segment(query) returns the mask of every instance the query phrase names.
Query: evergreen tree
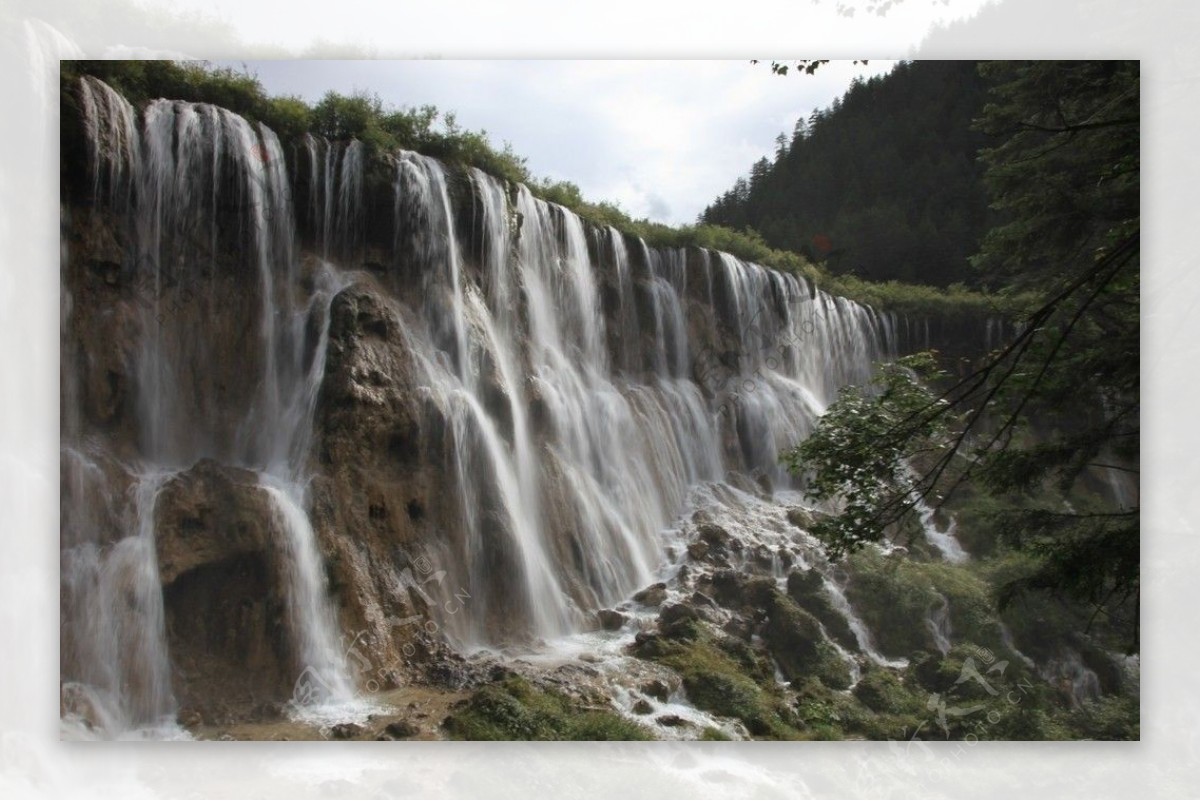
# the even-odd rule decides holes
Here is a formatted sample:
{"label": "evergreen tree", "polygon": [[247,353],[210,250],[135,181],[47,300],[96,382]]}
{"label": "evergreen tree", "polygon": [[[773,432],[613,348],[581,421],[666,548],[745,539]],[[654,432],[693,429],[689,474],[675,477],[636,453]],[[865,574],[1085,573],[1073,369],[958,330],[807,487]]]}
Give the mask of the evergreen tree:
{"label": "evergreen tree", "polygon": [[[982,110],[985,82],[971,62],[916,62],[901,64],[886,76],[857,81],[827,110],[814,110],[808,119],[798,119],[788,144],[782,134],[776,140],[775,159],[763,174],[761,161],[753,166],[748,194],[729,203],[714,203],[701,216],[701,222],[762,231],[772,247],[801,251],[818,260],[825,255],[810,245],[815,236],[833,239],[844,260],[826,265],[836,272],[850,267],[863,277],[877,280],[902,279],[940,285],[973,280],[966,257],[977,250],[988,218],[986,194],[975,153],[990,141],[984,133],[972,130],[969,123]],[[867,218],[885,222],[885,228],[869,227]]]}

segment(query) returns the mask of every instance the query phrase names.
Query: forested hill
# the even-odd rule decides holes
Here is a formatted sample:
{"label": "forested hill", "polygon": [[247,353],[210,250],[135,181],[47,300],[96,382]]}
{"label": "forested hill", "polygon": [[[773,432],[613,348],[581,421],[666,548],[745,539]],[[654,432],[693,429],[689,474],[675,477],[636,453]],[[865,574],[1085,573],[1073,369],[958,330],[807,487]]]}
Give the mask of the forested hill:
{"label": "forested hill", "polygon": [[742,178],[702,213],[700,222],[758,231],[772,247],[802,252],[837,274],[851,273],[870,280],[895,280],[944,286],[956,282],[975,283],[967,259],[975,253],[989,222],[988,202],[976,153],[980,148],[997,144],[971,126],[983,108],[988,86],[974,62],[956,61],[903,62],[887,75],[856,81],[840,100],[798,122],[791,136],[779,134],[774,162],[764,157],[752,166],[749,178]]}

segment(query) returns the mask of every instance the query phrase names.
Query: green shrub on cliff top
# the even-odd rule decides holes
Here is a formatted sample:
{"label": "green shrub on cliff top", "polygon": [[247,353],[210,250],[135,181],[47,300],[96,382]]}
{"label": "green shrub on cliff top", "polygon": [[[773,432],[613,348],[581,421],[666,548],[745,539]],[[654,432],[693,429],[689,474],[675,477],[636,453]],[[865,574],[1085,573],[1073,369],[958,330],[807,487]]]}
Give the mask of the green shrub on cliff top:
{"label": "green shrub on cliff top", "polygon": [[565,207],[597,225],[610,226],[659,247],[700,247],[727,252],[740,258],[801,276],[827,290],[880,309],[910,314],[956,316],[1007,313],[1020,306],[1017,298],[999,299],[956,286],[947,290],[898,283],[874,284],[849,276],[830,276],[799,253],[773,248],[753,229],[736,230],[711,223],[675,227],[645,219],[635,219],[613,203],[586,201],[575,183],[535,178],[529,171],[526,159],[516,154],[509,143],[496,147],[485,131],[461,128],[453,112],[443,112],[431,105],[395,108],[384,103],[376,94],[361,91],[346,95],[330,91],[313,106],[294,96],[270,97],[254,74],[198,61],[62,61],[61,80],[64,91],[83,74],[93,75],[114,87],[135,104],[162,97],[215,104],[271,128],[285,144],[310,133],[333,139],[360,139],[373,153],[390,152],[398,148],[410,149],[462,166],[472,166],[509,181],[525,183],[535,195]]}

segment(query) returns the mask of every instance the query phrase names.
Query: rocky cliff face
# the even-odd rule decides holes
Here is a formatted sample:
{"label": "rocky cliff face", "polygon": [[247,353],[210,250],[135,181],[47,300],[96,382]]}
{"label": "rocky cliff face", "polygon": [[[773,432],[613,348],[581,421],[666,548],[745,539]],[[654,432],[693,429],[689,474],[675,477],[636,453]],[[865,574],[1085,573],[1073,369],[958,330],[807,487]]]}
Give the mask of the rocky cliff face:
{"label": "rocky cliff face", "polygon": [[[844,647],[868,648],[825,594],[803,608],[773,585],[755,589],[720,571],[748,564],[724,538],[683,515],[698,504],[769,497],[790,484],[775,455],[802,436],[842,384],[861,381],[897,341],[892,320],[778,273],[709,251],[657,249],[534,198],[527,189],[411,153],[370,154],[361,143],[279,142],[270,131],[213,106],[160,100],[136,110],[108,87],[88,77],[63,103],[62,431],[63,677],[72,712],[109,731],[168,724],[177,718],[212,723],[296,705],[351,703],[357,695],[422,679],[461,684],[469,674],[459,654],[478,648],[523,647],[597,627],[597,611],[618,605],[675,565],[685,546],[702,571],[683,586],[732,610],[721,619],[765,640],[785,678],[823,674],[831,686],[849,685]],[[757,554],[759,572],[782,580],[776,548]],[[699,613],[664,614],[664,630]]]}

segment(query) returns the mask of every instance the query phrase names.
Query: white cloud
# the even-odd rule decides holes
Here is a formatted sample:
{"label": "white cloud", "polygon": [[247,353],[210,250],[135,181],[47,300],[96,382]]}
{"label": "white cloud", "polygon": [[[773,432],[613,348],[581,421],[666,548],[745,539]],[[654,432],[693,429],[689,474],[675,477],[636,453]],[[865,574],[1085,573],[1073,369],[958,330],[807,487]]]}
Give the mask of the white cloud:
{"label": "white cloud", "polygon": [[894,62],[830,63],[812,76],[775,77],[765,64],[752,65],[748,60],[712,61],[671,60],[515,61],[410,60],[406,61],[276,61],[247,63],[272,93],[297,93],[313,101],[330,89],[343,92],[366,88],[393,105],[433,104],[456,112],[460,126],[486,129],[497,144],[508,140],[536,174],[574,181],[589,199],[619,202],[629,213],[675,224],[690,222],[758,158],[773,153],[777,133],[789,133],[794,120],[828,104],[843,92],[855,75],[868,76],[886,71]]}

